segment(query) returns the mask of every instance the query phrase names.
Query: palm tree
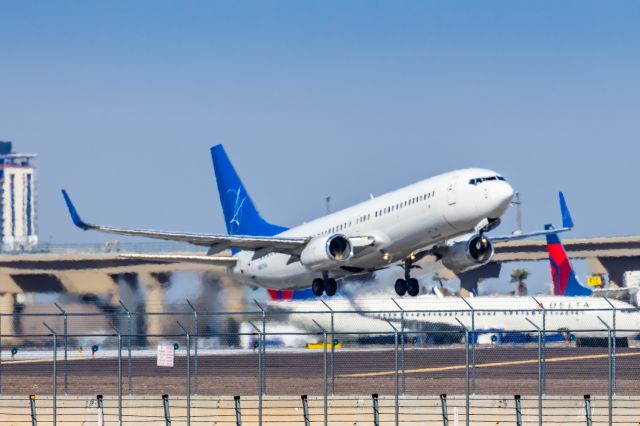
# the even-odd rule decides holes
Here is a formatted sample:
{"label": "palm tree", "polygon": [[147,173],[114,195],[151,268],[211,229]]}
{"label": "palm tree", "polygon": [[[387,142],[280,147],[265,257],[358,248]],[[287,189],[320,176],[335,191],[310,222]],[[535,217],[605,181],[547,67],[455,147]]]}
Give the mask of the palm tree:
{"label": "palm tree", "polygon": [[517,290],[517,294],[520,296],[526,296],[528,292],[527,287],[524,281],[527,279],[530,274],[526,269],[522,268],[516,268],[511,272],[510,279],[510,283],[518,283]]}

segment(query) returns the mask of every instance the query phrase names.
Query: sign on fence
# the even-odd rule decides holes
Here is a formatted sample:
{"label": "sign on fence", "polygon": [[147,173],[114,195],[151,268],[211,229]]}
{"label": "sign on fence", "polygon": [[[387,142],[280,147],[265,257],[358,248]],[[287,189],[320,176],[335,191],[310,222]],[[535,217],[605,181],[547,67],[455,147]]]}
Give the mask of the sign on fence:
{"label": "sign on fence", "polygon": [[174,367],[174,345],[158,345],[157,350],[157,366],[162,367]]}

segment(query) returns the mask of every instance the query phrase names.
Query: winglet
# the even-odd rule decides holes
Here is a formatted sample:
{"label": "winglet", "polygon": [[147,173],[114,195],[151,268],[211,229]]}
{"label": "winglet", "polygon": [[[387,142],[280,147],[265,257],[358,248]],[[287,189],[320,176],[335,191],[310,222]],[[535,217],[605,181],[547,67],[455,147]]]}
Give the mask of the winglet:
{"label": "winglet", "polygon": [[566,201],[562,192],[559,192],[559,196],[560,206],[562,218],[562,228],[574,228],[574,223],[567,205]]}
{"label": "winglet", "polygon": [[82,221],[78,213],[66,191],[66,190],[62,189],[62,194],[72,219],[74,225],[84,230],[87,230],[91,228],[91,226]]}

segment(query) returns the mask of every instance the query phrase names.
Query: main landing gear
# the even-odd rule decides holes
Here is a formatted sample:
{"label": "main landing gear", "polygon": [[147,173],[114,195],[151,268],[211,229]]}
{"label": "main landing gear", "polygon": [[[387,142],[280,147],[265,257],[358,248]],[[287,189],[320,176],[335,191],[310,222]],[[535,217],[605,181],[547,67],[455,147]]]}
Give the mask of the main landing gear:
{"label": "main landing gear", "polygon": [[410,273],[412,268],[417,267],[413,265],[411,258],[407,258],[403,267],[405,274],[405,278],[396,280],[395,285],[395,292],[400,296],[404,296],[406,292],[411,296],[415,296],[419,295],[420,287],[417,279],[411,278]]}
{"label": "main landing gear", "polygon": [[324,293],[328,296],[335,296],[337,289],[337,283],[335,279],[331,278],[325,273],[322,278],[317,278],[313,280],[312,285],[312,291],[315,296],[320,296]]}

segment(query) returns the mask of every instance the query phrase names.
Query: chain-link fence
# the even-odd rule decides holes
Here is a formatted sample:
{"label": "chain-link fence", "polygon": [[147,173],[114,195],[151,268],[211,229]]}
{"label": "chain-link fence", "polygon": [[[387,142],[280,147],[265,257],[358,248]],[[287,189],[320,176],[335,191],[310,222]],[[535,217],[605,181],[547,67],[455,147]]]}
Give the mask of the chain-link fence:
{"label": "chain-link fence", "polygon": [[94,314],[70,313],[60,306],[57,314],[1,314],[0,327],[16,331],[0,335],[0,418],[19,425],[34,421],[65,424],[82,423],[100,413],[105,422],[165,424],[285,424],[401,424],[493,423],[503,421],[519,424],[563,422],[582,424],[592,422],[624,423],[640,417],[640,341],[640,309],[599,309],[455,310],[422,311],[418,310],[355,311],[328,309],[321,311],[293,312],[259,306],[254,311],[228,313],[191,311],[154,313],[129,311],[124,304],[120,310]]}

